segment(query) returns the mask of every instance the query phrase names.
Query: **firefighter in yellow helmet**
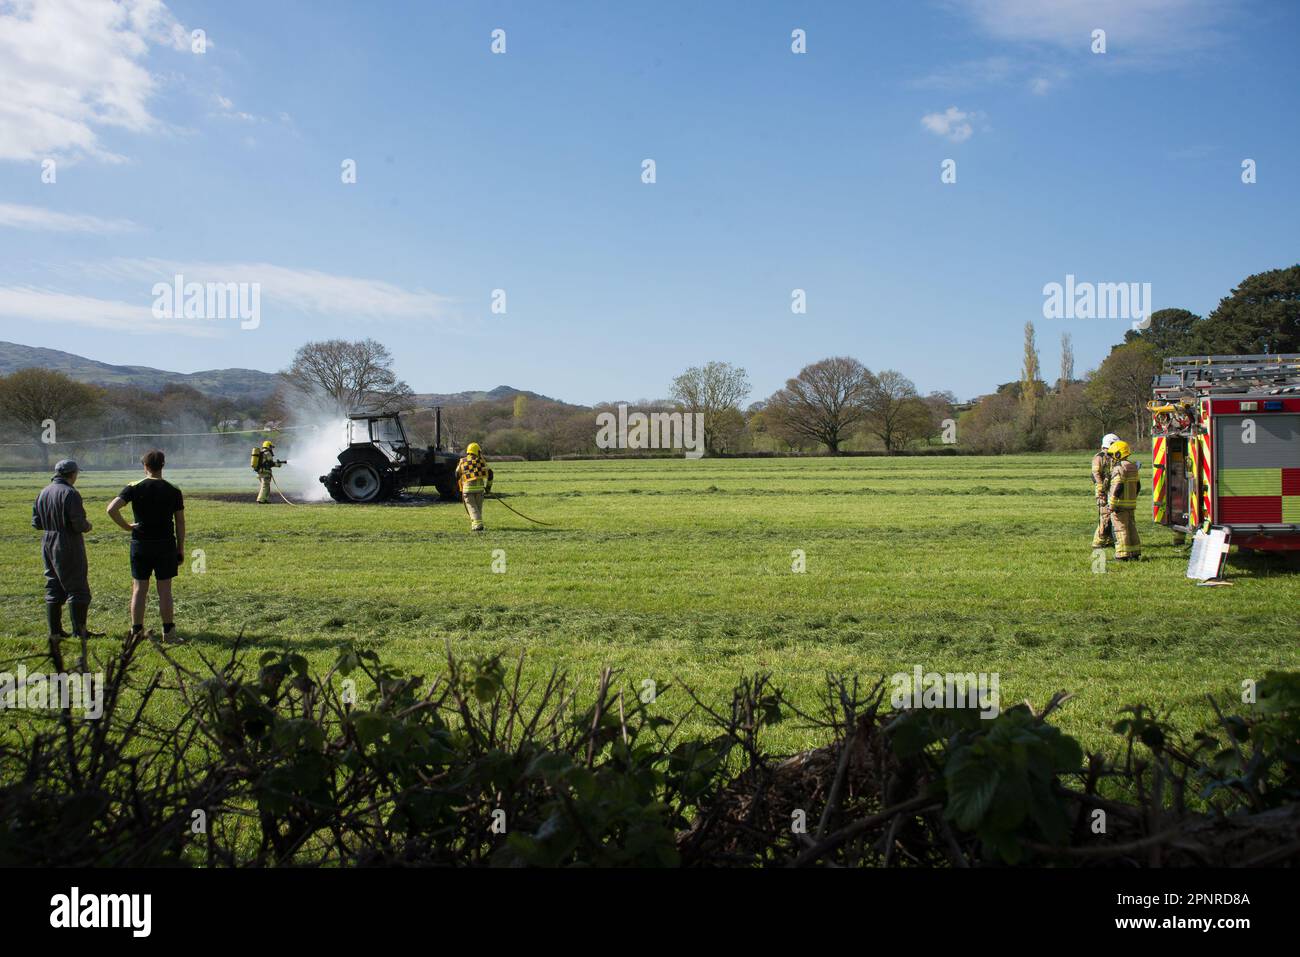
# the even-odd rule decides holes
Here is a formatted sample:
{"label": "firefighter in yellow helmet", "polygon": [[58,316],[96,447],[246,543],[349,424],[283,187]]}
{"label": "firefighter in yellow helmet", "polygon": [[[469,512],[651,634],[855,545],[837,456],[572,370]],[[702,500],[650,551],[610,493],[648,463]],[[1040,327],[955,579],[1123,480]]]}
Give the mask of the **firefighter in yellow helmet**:
{"label": "firefighter in yellow helmet", "polygon": [[1137,503],[1141,488],[1138,466],[1130,460],[1131,449],[1127,442],[1117,440],[1109,446],[1108,451],[1112,460],[1111,475],[1107,502],[1115,544],[1115,558],[1120,561],[1140,559],[1140,542],[1134,518]]}
{"label": "firefighter in yellow helmet", "polygon": [[276,460],[273,442],[267,440],[253,450],[250,464],[259,477],[259,492],[256,500],[257,504],[266,504],[269,500],[272,478],[272,470],[288,462]]}
{"label": "firefighter in yellow helmet", "polygon": [[457,465],[456,472],[457,483],[471,521],[471,532],[483,532],[482,508],[485,495],[491,492],[494,472],[487,466],[478,443],[470,443],[466,449],[466,454]]}
{"label": "firefighter in yellow helmet", "polygon": [[1109,433],[1102,438],[1099,451],[1092,457],[1091,472],[1098,515],[1098,523],[1095,530],[1092,544],[1093,548],[1106,548],[1113,544],[1108,506],[1108,497],[1111,474],[1111,460],[1108,449],[1119,438],[1113,433]]}

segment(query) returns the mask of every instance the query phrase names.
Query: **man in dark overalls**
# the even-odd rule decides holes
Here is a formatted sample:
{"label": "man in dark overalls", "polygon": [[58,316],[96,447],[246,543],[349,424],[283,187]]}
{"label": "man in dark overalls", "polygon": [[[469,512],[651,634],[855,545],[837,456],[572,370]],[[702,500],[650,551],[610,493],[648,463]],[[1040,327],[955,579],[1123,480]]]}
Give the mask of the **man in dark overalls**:
{"label": "man in dark overalls", "polygon": [[78,464],[70,459],[57,462],[51,482],[40,493],[33,507],[32,526],[44,532],[42,547],[46,585],[46,610],[51,640],[70,637],[62,628],[62,610],[64,603],[68,603],[74,636],[80,638],[83,668],[87,657],[87,640],[90,635],[87,619],[91,596],[88,581],[88,565],[83,535],[91,530],[80,494],[74,488],[79,472]]}

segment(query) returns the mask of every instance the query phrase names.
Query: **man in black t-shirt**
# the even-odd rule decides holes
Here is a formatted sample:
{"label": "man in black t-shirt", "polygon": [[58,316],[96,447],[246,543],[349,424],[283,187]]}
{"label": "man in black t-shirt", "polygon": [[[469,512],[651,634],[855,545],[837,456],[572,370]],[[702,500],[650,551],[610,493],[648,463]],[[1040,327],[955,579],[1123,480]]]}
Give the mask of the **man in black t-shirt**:
{"label": "man in black t-shirt", "polygon": [[[176,575],[184,556],[185,527],[182,491],[161,477],[166,458],[161,450],[151,449],[141,459],[146,474],[144,479],[128,484],[108,506],[108,516],[122,529],[131,532],[130,565],[133,580],[131,602],[132,634],[142,631],[151,575],[156,578],[164,638],[176,638],[171,581]],[[119,512],[128,502],[132,507],[135,522],[128,524]]]}

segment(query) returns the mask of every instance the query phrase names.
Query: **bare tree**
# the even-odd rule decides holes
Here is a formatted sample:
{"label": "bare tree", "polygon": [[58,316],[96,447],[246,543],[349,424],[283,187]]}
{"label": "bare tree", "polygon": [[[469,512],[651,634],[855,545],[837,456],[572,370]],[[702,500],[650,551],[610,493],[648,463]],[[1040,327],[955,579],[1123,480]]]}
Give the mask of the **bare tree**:
{"label": "bare tree", "polygon": [[330,411],[344,414],[359,410],[385,412],[394,411],[408,406],[412,391],[406,383],[398,379],[391,369],[393,359],[386,347],[372,339],[351,342],[336,339],[307,343],[298,349],[288,370],[282,373],[283,380],[296,392],[318,399],[323,399],[332,407]]}
{"label": "bare tree", "polygon": [[895,370],[885,370],[872,378],[866,401],[867,421],[869,431],[880,438],[887,452],[897,451],[914,432],[914,425],[917,411],[913,401],[918,398],[915,386],[910,380]]}
{"label": "bare tree", "polygon": [[840,445],[865,421],[867,414],[867,401],[874,377],[858,360],[848,357],[831,357],[806,366],[780,390],[771,396],[764,408],[768,419],[779,432],[792,436],[811,438],[826,445],[832,454],[838,453]]}
{"label": "bare tree", "polygon": [[98,411],[101,391],[95,387],[77,381],[60,372],[37,368],[24,368],[0,379],[0,418],[14,425],[24,438],[29,438],[40,455],[44,467],[48,467],[50,445],[41,439],[47,428],[46,422],[52,422],[54,439],[58,439],[58,433],[93,415]]}
{"label": "bare tree", "polygon": [[730,412],[738,413],[741,404],[750,393],[751,387],[744,369],[722,362],[709,362],[704,367],[691,367],[673,380],[672,398],[682,405],[685,411],[703,413],[703,417],[706,451],[717,451],[721,447],[724,436],[731,433],[735,421]]}
{"label": "bare tree", "polygon": [[1074,379],[1074,356],[1071,335],[1067,332],[1061,332],[1061,353],[1060,376],[1058,383],[1058,392],[1063,393]]}

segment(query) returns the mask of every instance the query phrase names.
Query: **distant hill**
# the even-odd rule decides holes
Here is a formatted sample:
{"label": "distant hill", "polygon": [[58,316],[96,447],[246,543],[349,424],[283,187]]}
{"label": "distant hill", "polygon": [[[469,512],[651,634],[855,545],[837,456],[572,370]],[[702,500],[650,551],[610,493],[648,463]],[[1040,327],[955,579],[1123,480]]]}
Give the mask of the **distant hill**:
{"label": "distant hill", "polygon": [[[0,341],[0,375],[6,375],[22,368],[37,367],[61,372],[76,380],[97,385],[126,385],[155,390],[169,384],[189,386],[207,395],[239,401],[259,402],[270,396],[278,385],[278,375],[257,370],[239,368],[185,373],[172,372],[143,366],[113,365],[62,351]],[[521,394],[531,399],[558,401],[537,393],[502,385],[487,391],[467,391],[450,394],[420,393],[415,396],[416,404],[421,407],[466,405],[477,401],[510,399]]]}
{"label": "distant hill", "polygon": [[232,399],[257,401],[267,398],[274,390],[278,381],[277,375],[256,370],[239,368],[185,373],[172,372],[144,366],[124,366],[105,363],[57,350],[27,346],[9,342],[0,342],[0,374],[8,374],[21,368],[38,367],[61,372],[78,381],[101,385],[127,385],[156,390],[169,384],[189,386],[205,394]]}
{"label": "distant hill", "polygon": [[495,401],[511,399],[518,395],[522,395],[529,399],[557,402],[564,405],[573,405],[532,391],[517,389],[504,384],[487,391],[465,391],[451,394],[417,393],[414,398],[418,407],[427,408],[437,406],[459,406],[481,401]]}

